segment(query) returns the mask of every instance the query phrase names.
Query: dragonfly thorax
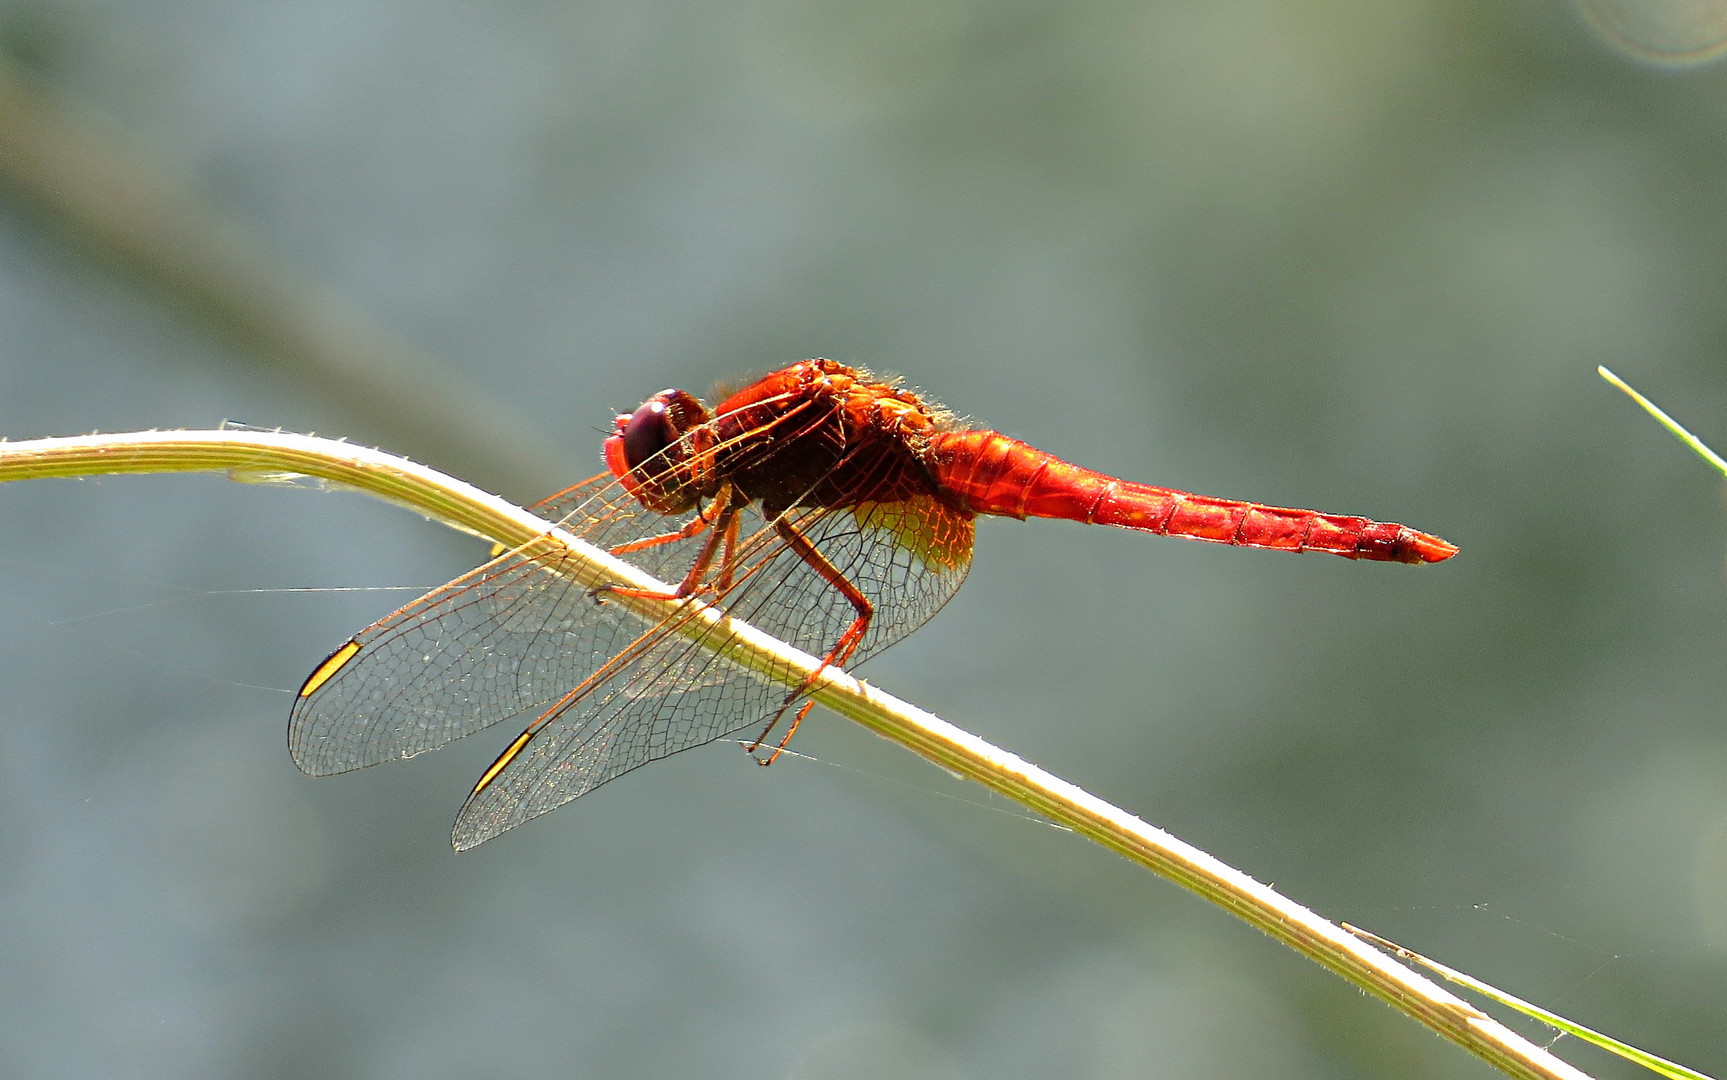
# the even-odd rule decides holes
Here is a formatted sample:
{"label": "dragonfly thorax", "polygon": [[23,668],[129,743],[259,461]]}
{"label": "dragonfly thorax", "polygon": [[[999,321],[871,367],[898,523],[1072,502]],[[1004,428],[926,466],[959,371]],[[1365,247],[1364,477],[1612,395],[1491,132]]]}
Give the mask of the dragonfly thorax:
{"label": "dragonfly thorax", "polygon": [[932,490],[921,460],[937,415],[914,395],[886,382],[872,382],[860,372],[831,360],[808,360],[769,376],[722,401],[714,410],[716,475],[730,481],[745,500],[759,502],[764,515],[770,518],[793,506],[835,508],[903,498]]}
{"label": "dragonfly thorax", "polygon": [[632,414],[618,416],[606,446],[606,463],[634,498],[659,514],[681,514],[714,497],[729,483],[735,504],[757,503],[768,518],[794,506],[833,507],[902,498],[931,488],[921,461],[940,415],[912,393],[830,360],[810,360],[777,372],[724,399],[711,413],[686,391],[666,390],[652,397]]}

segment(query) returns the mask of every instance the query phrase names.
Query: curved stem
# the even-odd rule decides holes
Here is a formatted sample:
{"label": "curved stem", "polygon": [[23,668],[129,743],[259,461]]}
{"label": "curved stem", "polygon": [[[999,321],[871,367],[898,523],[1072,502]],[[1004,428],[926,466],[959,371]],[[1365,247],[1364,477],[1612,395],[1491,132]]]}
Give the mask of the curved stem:
{"label": "curved stem", "polygon": [[[1005,751],[833,668],[709,607],[692,619],[678,620],[683,632],[724,649],[731,660],[769,674],[792,689],[810,683],[819,703],[945,768],[971,778],[1177,883],[1275,938],[1514,1077],[1588,1080],[1585,1074],[1518,1036],[1478,1009],[1303,907],[1219,860]],[[0,444],[0,480],[103,474],[227,470],[238,479],[284,473],[308,475],[366,491],[509,547],[525,547],[557,556],[559,568],[587,586],[608,583],[631,585],[647,595],[620,594],[618,599],[651,616],[690,602],[657,600],[669,587],[512,504],[415,463],[354,445],[305,436],[249,431],[136,432]],[[725,633],[711,633],[713,623],[726,623]]]}

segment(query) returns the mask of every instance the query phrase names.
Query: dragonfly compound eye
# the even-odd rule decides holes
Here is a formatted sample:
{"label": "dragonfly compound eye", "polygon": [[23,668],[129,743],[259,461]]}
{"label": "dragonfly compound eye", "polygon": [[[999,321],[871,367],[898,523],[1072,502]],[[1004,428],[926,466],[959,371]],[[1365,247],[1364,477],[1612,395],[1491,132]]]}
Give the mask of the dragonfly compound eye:
{"label": "dragonfly compound eye", "polygon": [[614,434],[606,440],[605,455],[608,466],[631,494],[660,513],[679,513],[703,493],[691,488],[687,467],[693,448],[685,444],[710,418],[698,399],[682,391],[668,390],[654,396],[632,414],[617,416]]}
{"label": "dragonfly compound eye", "polygon": [[649,475],[664,471],[664,463],[655,468],[643,470],[642,465],[660,454],[679,438],[666,402],[658,396],[641,406],[621,427],[625,462],[630,470],[643,472]]}

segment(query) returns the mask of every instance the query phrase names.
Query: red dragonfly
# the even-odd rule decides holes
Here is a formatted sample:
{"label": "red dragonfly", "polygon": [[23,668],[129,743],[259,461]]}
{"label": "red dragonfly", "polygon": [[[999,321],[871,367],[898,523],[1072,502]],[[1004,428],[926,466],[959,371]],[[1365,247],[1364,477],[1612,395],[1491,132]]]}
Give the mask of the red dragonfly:
{"label": "red dragonfly", "polygon": [[[1458,550],[1438,538],[1395,524],[1211,498],[1124,481],[1076,466],[992,430],[961,430],[948,414],[903,388],[830,360],[809,360],[777,371],[725,398],[712,412],[687,392],[667,389],[617,421],[603,448],[608,470],[532,506],[541,517],[675,585],[664,597],[701,599],[836,666],[859,663],[916,630],[954,594],[970,565],[976,515],[1059,518],[1234,545],[1407,563],[1439,562]],[[526,726],[473,787],[454,825],[453,845],[466,850],[639,766],[752,726],[761,727],[753,753],[812,685],[793,691],[716,653],[679,621],[693,618],[694,604],[656,622],[607,600],[610,590],[580,586],[555,557],[517,548],[403,607],[347,641],[313,672],[298,693],[288,730],[291,753],[302,771],[322,776],[415,755],[513,717]],[[812,704],[804,699],[764,765],[783,747]]]}

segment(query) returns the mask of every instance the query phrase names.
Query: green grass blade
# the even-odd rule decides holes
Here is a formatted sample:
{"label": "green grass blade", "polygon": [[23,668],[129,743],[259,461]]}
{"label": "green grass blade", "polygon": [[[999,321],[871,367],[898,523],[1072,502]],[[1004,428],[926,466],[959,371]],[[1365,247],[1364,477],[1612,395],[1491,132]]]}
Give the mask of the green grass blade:
{"label": "green grass blade", "polygon": [[[1461,985],[1550,1026],[1640,1065],[1662,1076],[1678,1080],[1714,1080],[1706,1075],[1619,1041],[1496,988],[1488,984],[1357,927],[1343,923],[1346,930],[1390,952],[1399,958],[1423,966],[1451,982]],[[1635,393],[1601,369],[1604,376],[1636,397]],[[1644,406],[1659,415],[1659,411],[1644,400]]]}
{"label": "green grass blade", "polygon": [[1727,476],[1727,462],[1652,402],[1603,366],[1597,366],[1601,377],[1627,394],[1677,438],[1721,472]]}

